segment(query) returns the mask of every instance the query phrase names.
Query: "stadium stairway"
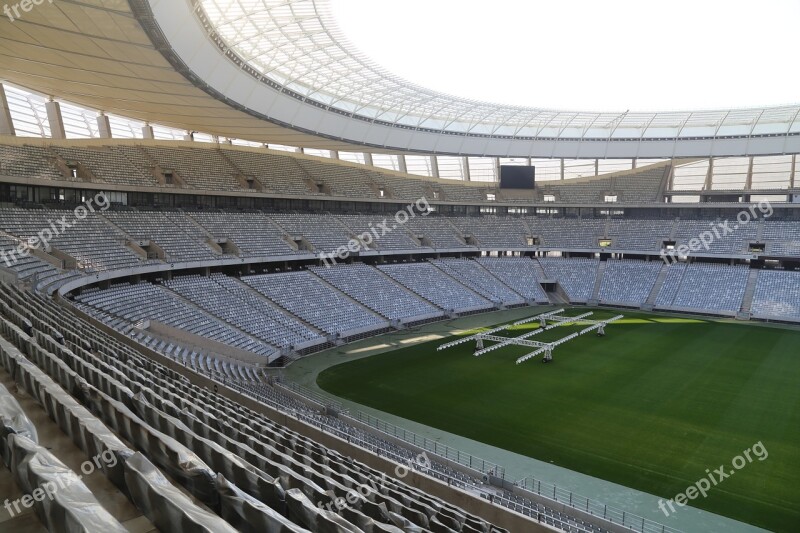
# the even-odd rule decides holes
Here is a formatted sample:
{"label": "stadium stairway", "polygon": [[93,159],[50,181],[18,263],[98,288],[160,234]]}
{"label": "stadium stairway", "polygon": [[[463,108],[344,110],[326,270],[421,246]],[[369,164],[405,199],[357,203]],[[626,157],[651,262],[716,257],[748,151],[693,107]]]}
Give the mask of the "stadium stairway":
{"label": "stadium stairway", "polygon": [[651,310],[654,308],[657,297],[666,279],[669,267],[667,264],[663,264],[661,269],[657,277],[653,287],[646,301],[642,306],[641,309],[646,310]]}
{"label": "stadium stairway", "polygon": [[750,270],[747,285],[744,294],[741,307],[739,312],[736,318],[749,320],[759,272],[759,270],[754,269]]}
{"label": "stadium stairway", "polygon": [[534,267],[537,277],[540,282],[545,279],[548,279],[548,277],[539,261],[535,259],[533,259],[534,263]]}
{"label": "stadium stairway", "polygon": [[597,305],[599,302],[600,288],[601,290],[602,283],[607,265],[607,261],[600,261],[597,271],[593,292],[591,297],[589,301],[588,300],[588,305]]}

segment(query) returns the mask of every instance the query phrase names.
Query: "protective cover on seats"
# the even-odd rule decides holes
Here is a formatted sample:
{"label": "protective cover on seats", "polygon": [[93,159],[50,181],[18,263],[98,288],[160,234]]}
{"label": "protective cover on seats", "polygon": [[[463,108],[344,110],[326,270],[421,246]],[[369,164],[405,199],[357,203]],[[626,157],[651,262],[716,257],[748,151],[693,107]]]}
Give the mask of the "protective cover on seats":
{"label": "protective cover on seats", "polygon": [[51,533],[78,533],[91,532],[114,533],[126,533],[127,529],[100,505],[92,493],[81,480],[80,476],[74,473],[51,453],[28,438],[20,435],[12,434],[8,436],[8,445],[11,451],[11,469],[22,491],[34,499],[34,508],[38,517]]}
{"label": "protective cover on seats", "polygon": [[18,434],[27,437],[35,443],[38,443],[38,436],[34,424],[30,421],[17,401],[1,383],[0,386],[0,456],[6,465],[9,465],[10,458],[7,443],[7,437],[11,434]]}
{"label": "protective cover on seats", "polygon": [[125,462],[125,477],[133,502],[156,526],[161,532],[170,532],[199,531],[213,533],[234,533],[238,531],[220,517],[203,508],[196,505],[179,490],[172,485],[154,465],[138,452]]}
{"label": "protective cover on seats", "polygon": [[279,512],[247,494],[226,479],[221,475],[217,475],[217,486],[221,500],[221,516],[238,530],[245,533],[260,533],[264,532],[277,533],[305,533],[309,531],[293,523]]}

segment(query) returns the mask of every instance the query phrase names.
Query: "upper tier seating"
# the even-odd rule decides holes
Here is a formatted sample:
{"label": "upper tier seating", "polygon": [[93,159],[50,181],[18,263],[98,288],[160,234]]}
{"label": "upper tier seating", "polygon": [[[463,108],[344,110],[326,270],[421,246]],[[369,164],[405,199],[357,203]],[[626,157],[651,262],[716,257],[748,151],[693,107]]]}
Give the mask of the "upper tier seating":
{"label": "upper tier seating", "polygon": [[259,180],[264,188],[264,192],[270,192],[287,195],[312,195],[305,181],[308,177],[298,164],[297,159],[288,155],[282,155],[270,153],[259,153],[241,150],[221,149],[222,155],[234,164],[246,176],[251,176]]}
{"label": "upper tier seating", "polygon": [[408,220],[406,226],[415,237],[427,239],[429,242],[423,242],[423,245],[429,245],[434,248],[439,249],[471,248],[472,246],[466,245],[462,237],[454,226],[447,217],[436,217],[432,216],[420,217],[419,216]]}
{"label": "upper tier seating", "polygon": [[105,182],[112,184],[137,187],[146,186],[154,187],[159,186],[158,181],[153,176],[152,172],[148,172],[145,167],[141,167],[134,164],[126,156],[124,152],[106,147],[56,147],[52,149],[68,163],[75,162],[82,164],[90,171],[93,176]]}
{"label": "upper tier seating", "polygon": [[349,166],[333,165],[328,162],[309,159],[296,159],[297,163],[307,176],[313,179],[318,177],[329,186],[332,196],[354,197],[359,198],[377,196],[366,178],[360,173],[360,169],[355,169]]}
{"label": "upper tier seating", "polygon": [[242,277],[242,281],[296,316],[331,335],[346,337],[369,331],[374,331],[388,327],[389,323],[376,314],[357,304],[335,289],[325,283],[308,271],[299,271],[264,275],[246,276]]}
{"label": "upper tier seating", "polygon": [[244,188],[238,179],[239,171],[229,163],[217,150],[180,148],[174,148],[143,146],[142,148],[152,161],[156,162],[162,169],[175,171],[186,184],[191,187],[204,190],[240,190]]}
{"label": "upper tier seating", "polygon": [[177,211],[164,212],[158,211],[107,211],[104,215],[114,224],[136,240],[149,240],[154,242],[164,250],[167,262],[212,260],[218,257],[205,242],[207,237],[203,230],[193,223],[183,212]]}
{"label": "upper tier seating", "polygon": [[515,292],[496,278],[487,270],[475,261],[462,259],[443,259],[431,261],[436,267],[487,299],[498,305],[511,306],[525,303],[525,299]]}
{"label": "upper tier seating", "polygon": [[498,249],[510,249],[527,247],[527,238],[530,233],[523,219],[519,218],[489,216],[467,217],[449,218],[464,236],[470,234],[476,238],[481,248]]}
{"label": "upper tier seating", "polygon": [[435,305],[449,312],[466,312],[489,309],[493,307],[492,303],[453,279],[431,264],[427,263],[420,263],[416,264],[395,264],[379,265],[380,269],[399,283]]}
{"label": "upper tier seating", "polygon": [[56,157],[46,149],[40,147],[27,145],[23,146],[10,146],[0,145],[0,175],[17,177],[38,180],[63,181],[82,181],[77,177],[65,177],[55,164]]}
{"label": "upper tier seating", "polygon": [[800,221],[792,221],[766,220],[764,223],[763,240],[769,243],[766,250],[768,254],[773,256],[796,257],[800,257]]}
{"label": "upper tier seating", "polygon": [[776,271],[762,270],[758,272],[758,277],[751,309],[753,316],[761,318],[784,319],[800,319],[800,272],[794,271]]}
{"label": "upper tier seating", "polygon": [[315,274],[370,309],[390,320],[397,320],[401,322],[412,322],[442,316],[442,311],[402,287],[373,267],[358,263],[348,265],[337,265],[329,268],[325,267],[319,267],[311,269]]}
{"label": "upper tier seating", "polygon": [[534,261],[526,258],[500,258],[485,257],[477,260],[484,268],[516,292],[528,300],[547,304],[548,298],[538,282],[537,273]]}
{"label": "upper tier seating", "polygon": [[272,213],[268,216],[283,229],[292,238],[303,236],[313,247],[315,252],[331,253],[341,246],[346,245],[352,237],[349,229],[333,217],[322,215],[287,213]]}
{"label": "upper tier seating", "polygon": [[610,249],[619,250],[650,251],[661,250],[663,241],[670,240],[673,225],[675,221],[671,219],[655,219],[627,220],[614,218],[610,220],[608,236],[612,242]]}
{"label": "upper tier seating", "polygon": [[[7,232],[26,240],[55,224],[60,233],[51,240],[50,245],[76,258],[78,269],[90,271],[128,268],[149,263],[124,245],[125,236],[110,226],[95,213],[91,213],[83,220],[77,221],[72,210],[32,210],[16,208],[0,208],[0,227]],[[62,231],[56,221],[63,218],[72,226]]]}
{"label": "upper tier seating", "polygon": [[[419,244],[412,236],[405,227],[399,225],[390,231],[386,232],[380,225],[385,224],[390,228],[396,223],[389,218],[377,215],[339,215],[335,217],[340,220],[350,229],[354,235],[370,234],[373,241],[370,245],[371,248],[381,250],[412,250],[420,248]],[[373,232],[373,227],[377,233]]]}
{"label": "upper tier seating", "polygon": [[572,302],[586,302],[591,299],[596,277],[599,261],[595,259],[573,258],[566,259],[560,258],[540,258],[539,261],[548,277],[557,280],[569,297]]}
{"label": "upper tier seating", "polygon": [[220,212],[203,212],[191,212],[189,215],[205,228],[215,237],[230,239],[240,250],[242,257],[265,257],[295,253],[294,249],[283,239],[283,231],[265,215],[260,213]]}
{"label": "upper tier seating", "polygon": [[605,236],[606,219],[560,219],[527,217],[526,220],[533,234],[540,236],[540,245],[552,248],[561,246],[570,248],[587,249],[597,249],[599,245],[599,238]]}
{"label": "upper tier seating", "polygon": [[[703,247],[699,252],[708,253],[733,254],[747,254],[747,242],[756,240],[758,229],[758,221],[753,221],[746,225],[740,224],[735,221],[728,222],[728,226],[732,232],[725,235],[725,231],[718,226],[721,222],[706,220],[680,220],[676,226],[674,234],[678,245],[689,245],[689,240],[705,238],[708,243],[708,251]],[[713,233],[716,227],[719,238]],[[706,232],[711,232],[711,237],[707,234],[702,236]]]}

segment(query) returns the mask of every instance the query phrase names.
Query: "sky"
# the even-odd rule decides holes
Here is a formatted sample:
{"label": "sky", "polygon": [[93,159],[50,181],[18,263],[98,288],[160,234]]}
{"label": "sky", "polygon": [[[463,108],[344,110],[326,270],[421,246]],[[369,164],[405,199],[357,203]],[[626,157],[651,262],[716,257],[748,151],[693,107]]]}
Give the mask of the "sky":
{"label": "sky", "polygon": [[723,1],[717,0],[549,0],[329,0],[340,28],[356,48],[394,74],[425,87],[463,97],[499,103],[571,110],[608,111],[655,111],[711,109],[800,103],[800,0]]}

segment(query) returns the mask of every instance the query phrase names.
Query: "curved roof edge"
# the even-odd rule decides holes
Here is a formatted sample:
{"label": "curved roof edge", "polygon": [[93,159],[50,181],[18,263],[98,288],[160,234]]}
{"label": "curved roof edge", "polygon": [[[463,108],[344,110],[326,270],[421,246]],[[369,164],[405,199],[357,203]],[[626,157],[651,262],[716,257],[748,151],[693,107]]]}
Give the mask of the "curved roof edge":
{"label": "curved roof edge", "polygon": [[263,75],[231,50],[219,36],[196,1],[129,0],[133,11],[155,46],[175,68],[196,86],[227,105],[261,119],[305,133],[380,150],[475,156],[555,158],[656,158],[767,155],[800,152],[800,106],[790,106],[743,110],[664,113],[583,114],[572,112],[558,112],[531,135],[505,135],[429,128],[379,120],[344,111],[304,96]]}

